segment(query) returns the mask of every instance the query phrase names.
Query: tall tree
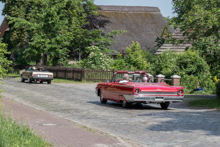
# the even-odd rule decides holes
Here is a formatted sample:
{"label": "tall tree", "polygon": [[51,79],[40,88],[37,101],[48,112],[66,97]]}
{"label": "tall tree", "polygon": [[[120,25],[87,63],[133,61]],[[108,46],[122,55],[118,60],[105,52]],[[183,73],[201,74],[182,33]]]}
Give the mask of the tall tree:
{"label": "tall tree", "polygon": [[[102,32],[97,28],[104,26],[105,22],[98,20],[98,14],[97,10],[98,8],[94,5],[93,0],[23,0],[0,0],[1,1],[6,3],[3,12],[7,17],[11,33],[11,40],[17,54],[19,54],[18,61],[20,57],[20,61],[26,61],[21,64],[29,63],[35,61],[39,62],[40,58],[42,64],[57,65],[61,61],[67,58],[70,52],[79,54],[79,57],[88,55],[84,50],[89,46],[95,45],[106,52],[108,51],[107,46],[113,42],[113,35],[121,32],[113,32],[102,37]],[[96,17],[98,21],[93,21]]]}
{"label": "tall tree", "polygon": [[[7,51],[7,44],[0,42],[0,79],[5,75],[6,74],[7,74],[9,67],[12,62],[7,59],[6,55],[11,53]],[[1,79],[0,82],[0,84],[2,84]],[[0,93],[2,92],[0,88]]]}
{"label": "tall tree", "polygon": [[219,59],[220,53],[220,18],[220,1],[212,0],[190,0],[192,1],[184,0],[173,0],[173,8],[175,13],[177,13],[177,18],[176,16],[173,20],[180,26],[181,31],[182,31],[184,36],[188,36],[188,40],[192,41],[193,43],[192,50],[198,50],[201,56],[204,57],[207,62],[211,67],[211,70],[213,75],[217,75],[220,71],[220,63]]}

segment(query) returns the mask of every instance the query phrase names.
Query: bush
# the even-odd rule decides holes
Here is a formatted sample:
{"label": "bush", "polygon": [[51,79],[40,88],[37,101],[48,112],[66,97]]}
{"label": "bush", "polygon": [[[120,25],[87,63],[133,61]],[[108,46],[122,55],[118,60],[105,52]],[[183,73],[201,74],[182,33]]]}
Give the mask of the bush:
{"label": "bush", "polygon": [[111,69],[110,65],[111,65],[113,61],[112,60],[108,55],[102,53],[102,51],[96,46],[93,46],[85,48],[87,49],[86,52],[90,55],[87,58],[81,61],[80,61],[79,65],[84,68],[98,69],[105,70]]}
{"label": "bush", "polygon": [[140,44],[137,42],[132,42],[132,44],[130,46],[126,48],[125,52],[126,54],[124,59],[128,66],[128,68],[134,68],[138,69],[145,70],[149,63],[145,60],[143,54],[144,50],[142,49]]}
{"label": "bush", "polygon": [[122,54],[118,54],[117,56],[117,60],[114,60],[113,64],[111,65],[112,69],[120,70],[124,70],[127,69],[127,65],[122,56]]}
{"label": "bush", "polygon": [[178,70],[178,68],[176,62],[178,54],[175,53],[170,51],[166,51],[156,57],[156,61],[153,63],[154,65],[153,71],[154,70],[156,75],[161,74],[166,75],[164,76],[169,77],[173,75],[173,74],[177,74]]}
{"label": "bush", "polygon": [[217,98],[219,98],[220,100],[220,83],[219,81],[216,85],[216,92]]}
{"label": "bush", "polygon": [[203,87],[203,91],[206,93],[214,93],[215,91],[215,85],[212,79],[213,79],[209,70],[209,66],[203,58],[199,56],[198,52],[188,50],[188,51],[183,52],[178,54],[170,51],[167,51],[163,53],[156,58],[157,59],[154,65],[154,68],[156,72],[156,74],[163,74],[168,78],[172,75],[176,74],[181,76],[181,85],[185,87],[185,92],[187,93],[191,93],[193,92],[195,88]]}
{"label": "bush", "polygon": [[14,121],[10,118],[6,118],[2,112],[0,112],[0,146],[3,147],[47,147],[52,145],[48,143],[38,136],[34,134],[34,131],[30,129],[28,125],[19,125]]}

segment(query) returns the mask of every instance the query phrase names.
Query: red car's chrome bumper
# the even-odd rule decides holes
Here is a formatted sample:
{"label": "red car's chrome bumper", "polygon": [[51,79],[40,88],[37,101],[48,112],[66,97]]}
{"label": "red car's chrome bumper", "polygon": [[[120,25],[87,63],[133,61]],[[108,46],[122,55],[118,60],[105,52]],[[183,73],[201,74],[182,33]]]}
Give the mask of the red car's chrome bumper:
{"label": "red car's chrome bumper", "polygon": [[124,95],[125,98],[127,102],[137,102],[152,103],[157,103],[172,102],[172,103],[179,102],[183,101],[184,97],[185,96],[151,96],[139,94],[140,95]]}

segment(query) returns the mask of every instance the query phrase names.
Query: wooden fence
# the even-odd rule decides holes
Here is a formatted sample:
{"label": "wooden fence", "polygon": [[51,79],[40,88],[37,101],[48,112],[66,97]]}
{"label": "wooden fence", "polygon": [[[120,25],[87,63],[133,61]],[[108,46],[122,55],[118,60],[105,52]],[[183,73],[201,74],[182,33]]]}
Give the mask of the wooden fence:
{"label": "wooden fence", "polygon": [[80,68],[73,68],[57,67],[45,66],[45,68],[49,70],[51,72],[53,72],[54,78],[59,78],[75,80],[80,81],[84,80],[86,81],[90,81],[97,82],[106,81],[108,79],[110,80],[112,77],[114,73],[114,70],[107,71],[101,70],[95,70]]}

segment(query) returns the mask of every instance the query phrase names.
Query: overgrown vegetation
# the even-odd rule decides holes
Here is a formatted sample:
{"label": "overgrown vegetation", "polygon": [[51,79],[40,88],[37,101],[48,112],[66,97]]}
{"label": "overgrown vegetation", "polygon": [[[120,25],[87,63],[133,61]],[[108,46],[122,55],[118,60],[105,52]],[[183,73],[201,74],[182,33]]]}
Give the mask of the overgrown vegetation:
{"label": "overgrown vegetation", "polygon": [[[44,147],[49,146],[50,146],[50,144],[43,141],[40,137],[36,136],[32,130],[30,130],[28,126],[20,126],[18,125],[13,121],[9,118],[5,118],[2,111],[1,106],[0,109],[0,146],[2,147],[29,146],[33,147],[38,146]],[[0,41],[0,80],[6,75],[12,62],[7,59],[6,55],[10,54],[11,53],[7,51],[7,44],[1,43]],[[0,95],[2,91],[0,88]],[[0,83],[1,84],[3,84],[1,80]],[[0,99],[0,105],[1,103],[1,97]]]}
{"label": "overgrown vegetation", "polygon": [[212,99],[204,98],[202,99],[196,99],[188,101],[188,105],[194,107],[200,107],[207,108],[216,109],[220,109],[220,99]]}
{"label": "overgrown vegetation", "polygon": [[191,51],[189,50],[179,54],[169,51],[167,51],[156,57],[156,61],[154,64],[154,70],[157,74],[161,73],[168,77],[168,78],[174,74],[174,73],[181,76],[181,85],[185,87],[185,92],[188,93],[192,93],[194,89],[201,87],[203,87],[205,93],[214,93],[215,91],[215,86],[210,72],[209,71],[209,66],[202,57],[200,57],[198,53],[195,51]]}
{"label": "overgrown vegetation", "polygon": [[18,125],[16,122],[9,118],[5,118],[3,114],[0,111],[0,146],[5,147],[22,147],[20,146],[27,147],[47,147],[52,145],[42,140],[39,136],[35,135],[33,130],[30,130],[29,126],[25,125]]}
{"label": "overgrown vegetation", "polygon": [[216,94],[218,99],[220,99],[220,83],[219,81],[216,85]]}
{"label": "overgrown vegetation", "polygon": [[105,35],[99,28],[103,27],[109,22],[99,17],[98,19],[98,8],[93,2],[93,0],[78,0],[74,1],[70,0],[24,0],[0,0],[6,4],[3,10],[3,15],[7,15],[7,19],[10,29],[10,36],[5,36],[4,41],[10,43],[12,48],[9,49],[16,54],[15,65],[28,65],[33,64],[52,65],[63,64],[69,56],[76,56],[80,59],[88,56],[87,48],[96,45],[103,53],[107,53],[111,52],[108,47],[114,42],[114,35],[119,35],[123,33],[123,30],[115,30]]}

